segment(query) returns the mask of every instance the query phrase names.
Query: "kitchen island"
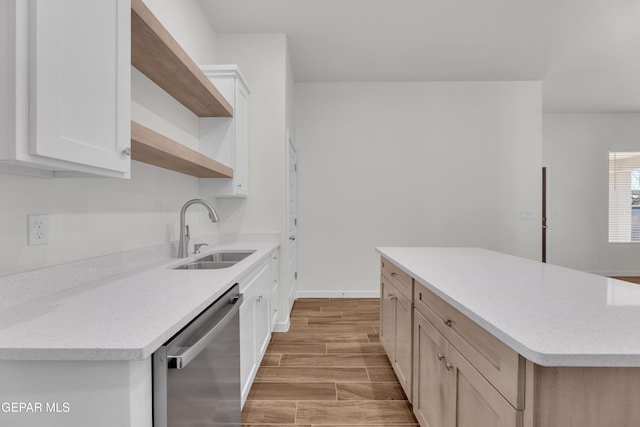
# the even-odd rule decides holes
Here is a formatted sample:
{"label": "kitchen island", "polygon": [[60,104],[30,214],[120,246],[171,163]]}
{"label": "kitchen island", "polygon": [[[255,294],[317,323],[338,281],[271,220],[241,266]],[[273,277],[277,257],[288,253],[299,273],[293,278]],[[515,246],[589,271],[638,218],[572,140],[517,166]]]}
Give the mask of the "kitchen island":
{"label": "kitchen island", "polygon": [[[278,235],[253,235],[201,240],[210,247],[199,255],[180,259],[174,258],[175,248],[169,244],[139,249],[8,276],[0,277],[0,426],[56,426],[152,427],[151,357],[155,351],[236,283],[240,283],[240,293],[250,294],[258,284],[253,278],[261,272],[277,270]],[[213,270],[182,270],[174,268],[208,254],[221,251],[236,252],[246,250],[255,251],[232,267]],[[273,276],[260,273],[271,280]],[[264,318],[267,327],[272,325]]]}
{"label": "kitchen island", "polygon": [[625,282],[477,248],[377,248],[382,257],[381,270],[381,340],[413,405],[416,416],[423,426],[523,426],[527,427],[568,426],[640,426],[640,334],[636,333],[640,320],[640,287]]}

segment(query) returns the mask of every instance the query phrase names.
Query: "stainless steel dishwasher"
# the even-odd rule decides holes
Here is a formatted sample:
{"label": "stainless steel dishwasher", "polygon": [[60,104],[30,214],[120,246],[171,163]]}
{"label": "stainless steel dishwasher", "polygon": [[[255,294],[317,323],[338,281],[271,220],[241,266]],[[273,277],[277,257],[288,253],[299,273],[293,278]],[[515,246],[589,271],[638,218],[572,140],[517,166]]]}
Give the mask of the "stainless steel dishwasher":
{"label": "stainless steel dishwasher", "polygon": [[241,424],[240,356],[239,335],[239,308],[243,298],[239,291],[239,284],[235,285],[169,341],[153,354],[153,427],[197,427]]}

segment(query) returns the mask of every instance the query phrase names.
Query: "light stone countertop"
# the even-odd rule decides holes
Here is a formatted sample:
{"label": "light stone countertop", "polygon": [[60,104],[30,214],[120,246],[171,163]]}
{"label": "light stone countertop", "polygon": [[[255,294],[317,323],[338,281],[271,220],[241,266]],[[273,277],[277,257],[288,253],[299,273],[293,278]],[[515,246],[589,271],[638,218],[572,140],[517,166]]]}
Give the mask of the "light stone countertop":
{"label": "light stone countertop", "polygon": [[377,247],[378,252],[514,350],[535,363],[545,366],[613,366],[640,367],[640,285],[626,282],[478,248]]}
{"label": "light stone countertop", "polygon": [[[148,357],[159,347],[220,296],[257,264],[261,264],[279,244],[278,235],[257,235],[218,241],[209,240],[210,244],[198,257],[222,250],[257,250],[253,254],[229,268],[214,270],[175,270],[171,268],[195,260],[194,255],[184,259],[170,258],[168,245],[110,255],[8,276],[0,277],[0,360],[142,360]],[[208,241],[195,239],[191,243]]]}

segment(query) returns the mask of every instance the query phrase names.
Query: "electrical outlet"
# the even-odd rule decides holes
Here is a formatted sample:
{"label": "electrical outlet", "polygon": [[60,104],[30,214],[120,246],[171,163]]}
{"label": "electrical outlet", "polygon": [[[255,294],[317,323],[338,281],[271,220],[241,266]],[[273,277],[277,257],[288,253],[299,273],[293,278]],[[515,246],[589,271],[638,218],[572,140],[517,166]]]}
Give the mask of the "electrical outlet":
{"label": "electrical outlet", "polygon": [[43,245],[48,244],[49,238],[49,218],[47,214],[30,214],[27,216],[28,228],[28,246],[37,245]]}

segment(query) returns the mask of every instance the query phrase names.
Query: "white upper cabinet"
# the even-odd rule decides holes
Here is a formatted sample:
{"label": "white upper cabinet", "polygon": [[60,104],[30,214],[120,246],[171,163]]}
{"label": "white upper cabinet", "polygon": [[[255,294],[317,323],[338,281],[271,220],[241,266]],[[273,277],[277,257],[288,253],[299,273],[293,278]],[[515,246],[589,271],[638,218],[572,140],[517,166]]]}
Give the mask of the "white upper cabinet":
{"label": "white upper cabinet", "polygon": [[248,97],[250,92],[239,70],[237,65],[213,65],[200,67],[204,73],[232,106],[234,112],[233,117],[200,118],[200,152],[233,169],[233,178],[205,178],[200,180],[200,191],[205,196],[212,196],[222,198],[246,198],[248,194]]}
{"label": "white upper cabinet", "polygon": [[98,2],[82,0],[5,0],[0,7],[0,22],[6,43],[1,46],[0,58],[2,98],[0,102],[0,171],[4,171],[51,177],[58,176],[99,176],[128,178],[130,174],[130,0],[103,0]]}

